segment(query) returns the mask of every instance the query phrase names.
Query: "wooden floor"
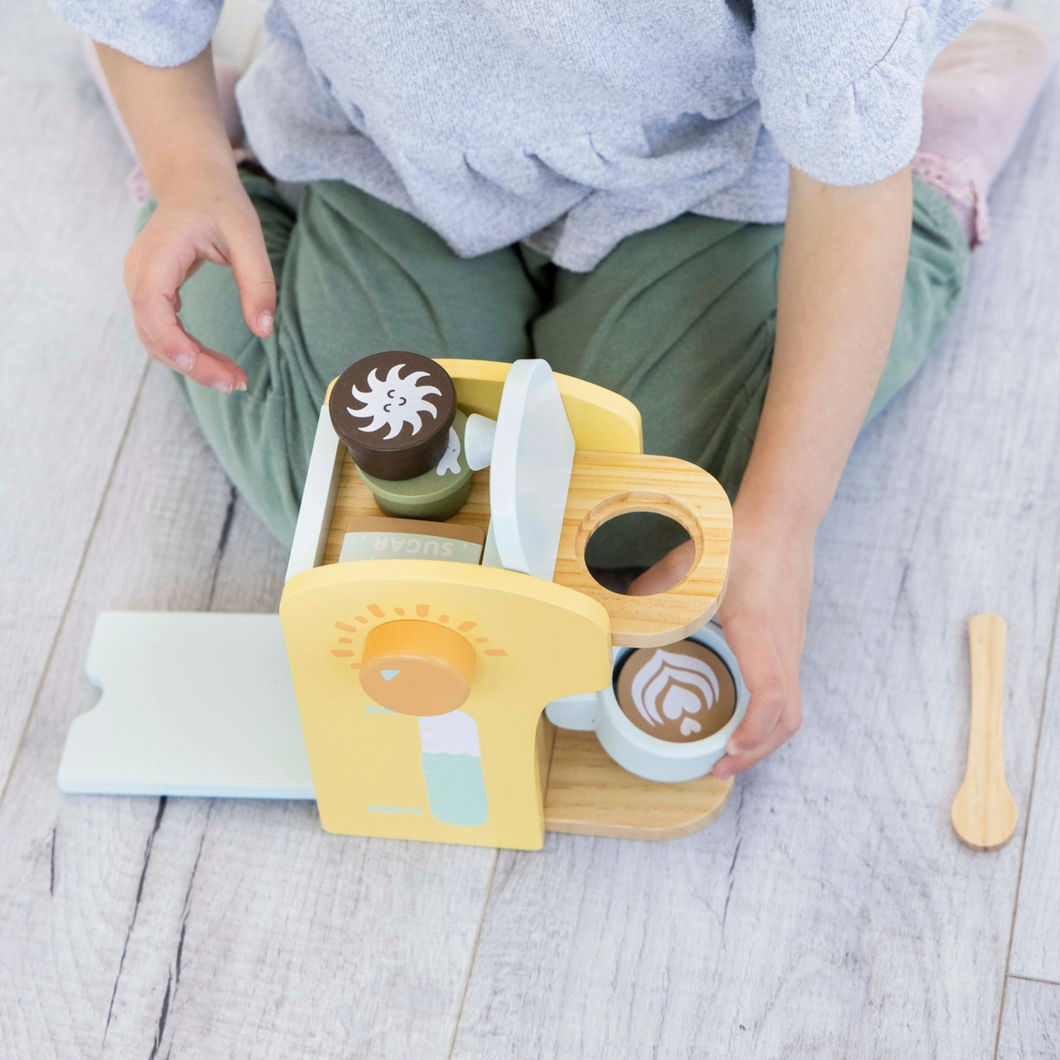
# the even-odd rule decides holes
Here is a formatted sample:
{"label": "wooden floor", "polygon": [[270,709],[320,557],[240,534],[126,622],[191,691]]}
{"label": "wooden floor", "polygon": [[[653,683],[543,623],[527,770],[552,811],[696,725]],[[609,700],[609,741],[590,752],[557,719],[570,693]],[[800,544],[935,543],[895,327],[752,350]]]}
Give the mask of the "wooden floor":
{"label": "wooden floor", "polygon": [[[861,439],[819,540],[816,589],[803,668],[806,725],[792,743],[739,782],[728,810],[707,832],[663,845],[552,834],[535,854],[333,837],[321,832],[313,805],[60,796],[54,780],[68,723],[96,700],[82,672],[90,627],[101,608],[273,610],[286,558],[232,490],[163,371],[148,365],[134,335],[119,277],[134,213],[122,184],[130,163],[86,75],[75,38],[37,0],[0,11],[0,791],[0,1058],[74,1058],[513,1058],[1035,1058],[1060,1056],[1060,445],[1060,89],[1055,77],[993,199],[994,239],[978,254],[962,311],[922,376]],[[1005,758],[1021,821],[1013,842],[996,854],[974,854],[956,842],[948,819],[967,740],[967,618],[988,609],[1009,621]],[[1060,4],[1016,0],[1060,30]]]}

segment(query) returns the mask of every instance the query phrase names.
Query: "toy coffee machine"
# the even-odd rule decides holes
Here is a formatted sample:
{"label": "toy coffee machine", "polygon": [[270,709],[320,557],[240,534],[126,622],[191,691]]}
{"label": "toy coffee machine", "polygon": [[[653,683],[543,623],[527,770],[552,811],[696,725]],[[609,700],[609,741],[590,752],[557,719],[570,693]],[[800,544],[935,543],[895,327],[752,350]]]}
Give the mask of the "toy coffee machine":
{"label": "toy coffee machine", "polygon": [[[360,359],[332,384],[321,411],[278,615],[103,613],[97,621],[86,667],[103,694],[97,706],[71,724],[58,781],[64,792],[316,799],[324,829],[342,833],[537,850],[546,830],[637,838],[670,838],[703,828],[720,813],[733,783],[709,774],[745,713],[748,694],[719,628],[711,622],[725,584],[731,533],[731,509],[721,486],[704,470],[678,459],[643,455],[640,414],[628,400],[592,384],[554,373],[545,361],[432,360],[400,351]],[[629,512],[654,512],[681,523],[695,545],[692,566],[678,586],[651,597],[620,596],[597,582],[586,565],[586,543],[604,523]]]}

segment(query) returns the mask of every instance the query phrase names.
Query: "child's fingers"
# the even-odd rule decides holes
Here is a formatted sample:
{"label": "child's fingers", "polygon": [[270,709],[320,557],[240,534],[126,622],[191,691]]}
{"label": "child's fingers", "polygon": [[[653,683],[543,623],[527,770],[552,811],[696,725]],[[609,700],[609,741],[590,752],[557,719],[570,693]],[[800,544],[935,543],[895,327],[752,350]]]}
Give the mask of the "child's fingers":
{"label": "child's fingers", "polygon": [[777,750],[797,732],[801,723],[801,713],[797,701],[789,701],[785,706],[774,727],[765,739],[751,749],[738,754],[727,754],[715,768],[715,775],[721,778],[744,772]]}
{"label": "child's fingers", "polygon": [[143,237],[148,234],[146,228],[126,259],[126,282],[138,334],[149,355],[200,384],[227,392],[245,388],[246,374],[229,358],[204,346],[185,331],[176,314],[180,306],[179,287],[198,264],[194,249],[190,244],[149,241]]}
{"label": "child's fingers", "polygon": [[665,556],[633,581],[628,590],[629,594],[634,596],[651,595],[666,591],[676,585],[688,574],[695,556],[695,547],[692,541],[687,541],[673,549]]}
{"label": "child's fingers", "polygon": [[773,639],[758,629],[745,636],[739,627],[730,626],[726,631],[726,637],[739,662],[744,680],[751,694],[747,715],[730,739],[727,754],[715,767],[715,776],[724,777],[745,770],[783,744],[797,730],[799,710],[797,685],[791,690],[780,654]]}
{"label": "child's fingers", "polygon": [[185,374],[193,373],[199,354],[198,346],[179,324],[173,302],[162,294],[145,289],[136,292],[131,300],[137,332],[148,353],[153,357]]}
{"label": "child's fingers", "polygon": [[276,293],[274,277],[258,218],[251,208],[249,217],[243,215],[226,225],[224,232],[227,256],[232,268],[240,295],[241,307],[246,323],[253,333],[263,338],[272,333],[276,306]]}
{"label": "child's fingers", "polygon": [[[246,374],[232,359],[205,346],[181,329],[182,335],[187,342],[186,355],[179,361],[167,356],[147,331],[137,321],[137,331],[141,341],[151,356],[165,366],[181,373],[200,385],[228,393],[246,389]],[[177,328],[181,327],[178,319]]]}

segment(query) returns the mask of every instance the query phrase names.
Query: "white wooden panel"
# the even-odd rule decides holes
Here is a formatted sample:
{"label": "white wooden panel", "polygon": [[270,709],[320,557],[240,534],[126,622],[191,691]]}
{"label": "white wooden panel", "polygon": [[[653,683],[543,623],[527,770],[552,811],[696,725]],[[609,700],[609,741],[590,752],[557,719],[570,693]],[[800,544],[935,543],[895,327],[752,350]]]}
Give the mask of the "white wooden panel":
{"label": "white wooden panel", "polygon": [[236,798],[315,799],[279,614],[227,614],[194,612],[104,611],[96,619],[86,663],[87,678],[103,692],[99,704],[74,720],[67,735],[57,779],[60,790],[70,794],[153,795]]}
{"label": "white wooden panel", "polygon": [[1006,1000],[998,1046],[997,1060],[1056,1060],[1060,1055],[1060,984],[1037,982],[1010,977],[1007,987]]}
{"label": "white wooden panel", "polygon": [[130,238],[135,213],[123,184],[131,162],[85,72],[74,34],[58,24],[41,0],[5,6],[0,17],[0,231],[0,454],[0,660],[0,786],[2,790],[62,617],[147,360],[132,331],[121,283],[121,261]]}
{"label": "white wooden panel", "polygon": [[329,407],[325,404],[320,412],[286,573],[287,580],[322,563],[346,450],[332,426]]}
{"label": "white wooden panel", "polygon": [[1060,432],[1056,410],[1060,384],[1060,266],[1053,248],[1060,244],[1060,96],[1054,83],[994,198],[994,240],[978,254],[961,315],[921,377],[860,440],[818,544],[816,589],[803,668],[805,728],[791,744],[740,782],[729,810],[704,834],[661,846],[553,836],[539,859],[502,853],[454,1050],[454,1058],[557,1057],[990,1056],[994,1051],[1023,835],[997,854],[973,854],[953,836],[948,809],[963,772],[968,720],[967,618],[980,611],[998,611],[1010,624],[1006,720],[1007,774],[1022,815],[1026,813],[1060,573]]}

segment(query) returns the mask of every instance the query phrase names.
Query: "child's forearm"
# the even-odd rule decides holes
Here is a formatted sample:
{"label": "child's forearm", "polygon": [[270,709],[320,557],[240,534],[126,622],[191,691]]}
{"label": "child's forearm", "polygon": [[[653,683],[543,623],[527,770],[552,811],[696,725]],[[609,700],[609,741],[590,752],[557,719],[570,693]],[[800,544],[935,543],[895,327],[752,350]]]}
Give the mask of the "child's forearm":
{"label": "child's forearm", "polygon": [[779,284],[777,328],[773,365],[762,416],[737,503],[738,517],[779,533],[812,534],[829,506],[850,451],[866,415],[888,355],[902,295],[911,229],[911,178],[907,168],[876,184],[859,187],[827,186],[793,169]]}
{"label": "child's forearm", "polygon": [[210,349],[185,331],[179,315],[181,286],[205,261],[233,268],[244,318],[253,335],[263,338],[272,333],[276,302],[274,277],[257,214],[240,180],[221,118],[210,48],[189,62],[174,68],[151,68],[103,45],[96,45],[101,65],[138,154],[157,206],[125,257],[125,281],[138,334],[149,355],[203,385],[227,392],[246,388],[246,372],[224,351]]}
{"label": "child's forearm", "polygon": [[96,43],[97,54],[113,96],[135,146],[152,192],[159,199],[184,182],[191,180],[207,166],[234,171],[234,161],[220,112],[210,46],[189,62],[173,68],[159,68],[148,66],[103,44]]}

